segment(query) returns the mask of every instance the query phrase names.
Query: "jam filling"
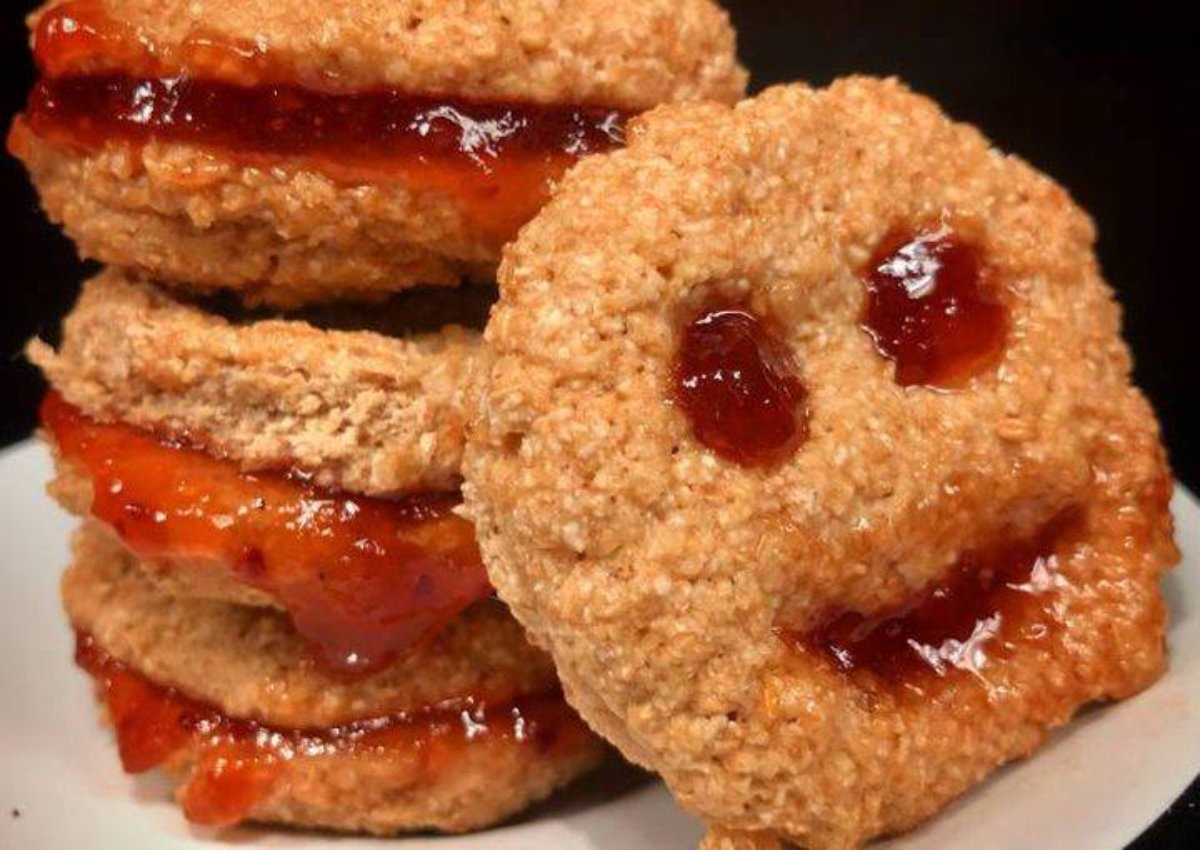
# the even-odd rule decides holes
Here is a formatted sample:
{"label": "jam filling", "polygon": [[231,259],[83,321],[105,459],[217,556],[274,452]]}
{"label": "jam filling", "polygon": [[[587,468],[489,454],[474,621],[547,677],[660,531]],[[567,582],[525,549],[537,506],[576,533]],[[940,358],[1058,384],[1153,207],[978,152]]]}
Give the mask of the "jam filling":
{"label": "jam filling", "polygon": [[1000,300],[980,247],[967,240],[944,223],[936,227],[913,230],[898,227],[883,239],[863,272],[868,296],[862,323],[882,355],[895,362],[895,381],[901,385],[953,389],[997,364],[1003,354],[1008,328],[1007,310]]}
{"label": "jam filling", "polygon": [[79,466],[92,479],[92,514],[113,528],[132,552],[145,557],[197,558],[230,566],[243,582],[272,594],[288,610],[296,630],[312,645],[316,659],[329,671],[351,676],[374,673],[419,642],[429,638],[472,603],[491,594],[471,524],[452,513],[458,497],[447,494],[424,494],[394,501],[349,495],[318,488],[299,473],[248,473],[180,439],[167,439],[124,424],[98,423],[51,392],[42,404],[41,417],[64,459]]}
{"label": "jam filling", "polygon": [[675,398],[690,420],[696,440],[723,458],[748,467],[765,467],[784,461],[806,439],[808,432],[805,388],[797,376],[793,359],[786,345],[764,319],[745,306],[724,302],[711,304],[697,312],[683,328],[674,376]]}
{"label": "jam filling", "polygon": [[414,759],[421,778],[434,778],[468,747],[502,739],[528,745],[543,755],[569,751],[587,734],[557,693],[548,693],[493,708],[469,699],[456,706],[441,705],[410,713],[380,717],[322,729],[282,729],[226,716],[215,707],[187,697],[172,688],[157,685],[106,654],[87,633],[76,632],[76,662],[97,682],[115,730],[124,771],[135,774],[154,769],[194,746],[196,764],[179,798],[186,817],[196,824],[219,826],[238,824],[274,791],[288,763],[296,759],[350,753]]}
{"label": "jam filling", "polygon": [[1020,644],[1046,640],[1059,622],[1054,610],[1055,591],[1067,583],[1059,571],[1059,554],[1077,537],[1083,520],[1077,510],[1064,511],[1027,539],[1009,540],[963,554],[944,577],[901,606],[869,615],[851,611],[835,611],[822,618],[816,628],[806,632],[783,630],[782,635],[788,643],[822,654],[840,672],[850,675],[866,674],[870,680],[890,685],[910,685],[921,676],[946,677],[958,671],[982,676],[990,660],[1004,657]]}
{"label": "jam filling", "polygon": [[423,95],[386,88],[346,91],[301,84],[270,61],[270,55],[253,46],[226,45],[197,36],[170,52],[154,47],[86,2],[62,4],[42,17],[33,46],[42,75],[28,99],[27,120],[34,134],[92,151],[115,139],[139,146],[154,141],[183,143],[221,152],[246,165],[269,166],[283,159],[297,160],[336,179],[353,182],[394,177],[454,197],[471,220],[488,235],[505,242],[544,203],[550,184],[582,156],[621,145],[626,115],[616,110],[594,106],[499,103]]}

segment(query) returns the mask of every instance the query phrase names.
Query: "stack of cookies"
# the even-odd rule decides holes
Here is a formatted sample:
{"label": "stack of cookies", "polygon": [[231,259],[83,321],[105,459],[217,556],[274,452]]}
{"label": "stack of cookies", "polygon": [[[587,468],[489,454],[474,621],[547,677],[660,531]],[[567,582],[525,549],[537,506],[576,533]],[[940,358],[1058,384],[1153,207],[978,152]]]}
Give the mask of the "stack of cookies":
{"label": "stack of cookies", "polygon": [[744,83],[726,16],[703,0],[516,0],[268,3],[264,0],[96,0],[52,5],[33,18],[41,78],[9,144],[30,168],[49,212],[106,271],[87,285],[57,348],[30,346],[53,386],[42,416],[59,468],[51,491],[83,520],[63,590],[82,665],[95,679],[128,770],[168,769],[190,820],[216,825],[251,819],[376,832],[480,827],[508,816],[595,764],[604,750],[591,729],[661,776],[681,804],[707,821],[712,850],[843,849],[915,827],[1005,762],[1028,755],[1084,705],[1138,693],[1166,668],[1160,574],[1172,565],[1171,478],[1152,409],[1133,385],[1117,307],[1094,258],[1095,228],[1062,188],[894,81],[850,77],[821,90],[789,84],[735,104]]}
{"label": "stack of cookies", "polygon": [[222,825],[251,820],[370,832],[474,829],[505,819],[598,763],[605,748],[564,702],[551,660],[532,646],[492,589],[470,524],[458,510],[467,411],[480,375],[480,336],[501,251],[576,159],[622,146],[628,118],[659,103],[705,99],[732,103],[745,86],[727,17],[707,0],[486,0],[476,3],[225,0],[70,0],[45,6],[30,19],[40,77],[8,140],[33,177],[47,212],[104,271],[86,284],[56,350],[36,341],[28,351],[53,386],[42,407],[43,432],[56,458],[52,495],[82,519],[62,589],[81,667],[92,676],[128,772],[162,768],[178,780],[178,799],[191,822]]}

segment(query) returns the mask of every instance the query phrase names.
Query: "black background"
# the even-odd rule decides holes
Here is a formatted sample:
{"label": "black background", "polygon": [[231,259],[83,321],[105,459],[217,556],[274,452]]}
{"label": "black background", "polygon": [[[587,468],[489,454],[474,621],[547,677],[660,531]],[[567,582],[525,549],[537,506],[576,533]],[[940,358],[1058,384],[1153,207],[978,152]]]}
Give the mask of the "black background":
{"label": "black background", "polygon": [[[1198,223],[1200,74],[1197,70],[1196,26],[1178,16],[1183,5],[1002,2],[769,2],[728,2],[740,31],[741,55],[754,74],[753,87],[796,78],[819,83],[846,73],[894,74],[939,100],[952,116],[978,124],[1000,147],[1019,154],[1063,183],[1098,222],[1100,259],[1126,310],[1126,333],[1137,359],[1136,377],[1159,411],[1177,475],[1194,489],[1200,482],[1200,404],[1195,403],[1200,340],[1185,341],[1196,332]],[[42,220],[20,165],[5,157],[0,164],[0,214],[5,245],[1,283],[0,445],[29,434],[42,384],[19,354],[26,338],[53,328],[72,300],[85,270],[64,238]],[[33,3],[4,4],[0,55],[5,57],[0,118],[18,112],[34,72],[26,54],[22,15]],[[1199,791],[1197,787],[1135,845],[1139,849],[1200,847]],[[1119,781],[1119,766],[1096,765]]]}

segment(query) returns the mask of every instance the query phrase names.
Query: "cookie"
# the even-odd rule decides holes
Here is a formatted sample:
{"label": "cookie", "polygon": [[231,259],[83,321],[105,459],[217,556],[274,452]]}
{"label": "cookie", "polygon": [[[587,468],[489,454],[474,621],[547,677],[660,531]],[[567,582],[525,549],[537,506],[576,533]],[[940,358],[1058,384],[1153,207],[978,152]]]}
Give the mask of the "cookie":
{"label": "cookie", "polygon": [[281,317],[227,303],[188,301],[112,269],[86,285],[57,350],[35,342],[28,351],[53,385],[40,414],[57,469],[49,491],[83,520],[63,587],[64,606],[79,637],[78,662],[97,682],[98,696],[116,731],[123,767],[132,774],[160,768],[177,780],[176,795],[188,820],[213,827],[253,821],[382,834],[418,830],[462,831],[502,821],[594,766],[605,750],[563,700],[553,667],[492,595],[470,523],[456,514],[466,397],[472,395],[479,352],[478,331],[444,324],[450,318],[479,320],[486,311],[486,292],[408,293],[361,316],[345,305]]}
{"label": "cookie", "polygon": [[124,550],[94,524],[84,526],[75,540],[75,563],[63,578],[64,603],[78,636],[76,660],[96,681],[98,698],[115,731],[124,768],[133,774],[161,768],[178,781],[176,796],[191,822],[214,827],[253,821],[382,834],[416,830],[464,831],[502,821],[589,769],[603,756],[603,747],[562,701],[549,661],[531,648],[497,602],[461,619],[441,640],[380,676],[352,683],[325,675],[306,658],[303,643],[280,616],[228,604],[185,600],[156,591]]}
{"label": "cookie", "polygon": [[456,515],[465,400],[473,383],[479,335],[455,326],[409,336],[327,330],[297,319],[251,319],[235,322],[109,271],[90,283],[67,321],[58,351],[34,342],[29,355],[44,369],[54,390],[42,406],[43,430],[54,451],[57,473],[50,490],[67,509],[105,523],[163,585],[183,596],[285,608],[322,662],[354,672],[379,669],[491,593],[469,522]]}
{"label": "cookie", "polygon": [[288,306],[337,298],[372,299],[414,284],[454,284],[466,277],[491,278],[502,246],[543,202],[549,187],[577,158],[620,145],[628,117],[659,103],[698,99],[735,100],[745,85],[727,15],[708,0],[633,2],[491,0],[464,8],[422,0],[352,4],[158,0],[69,0],[49,3],[29,18],[40,77],[9,136],[9,150],[26,164],[50,217],[63,225],[83,255],[198,291],[233,289],[248,301]]}
{"label": "cookie", "polygon": [[1157,577],[1177,559],[1167,505],[1172,485],[1152,410],[1130,381],[1130,357],[1119,333],[1120,313],[1094,259],[1094,226],[1061,187],[895,82],[851,77],[822,90],[784,85],[738,105],[665,106],[632,123],[626,149],[581,163],[507,252],[499,273],[500,301],[484,337],[490,358],[465,459],[465,497],[493,584],[536,642],[552,653],[571,704],[627,757],[659,772],[682,804],[719,829],[711,845],[845,847],[914,827],[1005,762],[1028,755],[1084,704],[1129,696],[1154,682],[1164,669],[1164,610]]}
{"label": "cookie", "polygon": [[[471,328],[426,322],[422,333],[335,331],[290,317],[236,322],[113,270],[106,270],[85,285],[82,295],[64,323],[62,344],[55,350],[40,342],[31,343],[29,355],[65,399],[96,419],[121,421],[143,428],[196,433],[221,454],[235,458],[247,469],[293,466],[305,470],[319,485],[371,495],[455,489],[459,481],[467,388],[472,385],[479,337]],[[421,311],[409,299],[401,308],[406,314]]]}

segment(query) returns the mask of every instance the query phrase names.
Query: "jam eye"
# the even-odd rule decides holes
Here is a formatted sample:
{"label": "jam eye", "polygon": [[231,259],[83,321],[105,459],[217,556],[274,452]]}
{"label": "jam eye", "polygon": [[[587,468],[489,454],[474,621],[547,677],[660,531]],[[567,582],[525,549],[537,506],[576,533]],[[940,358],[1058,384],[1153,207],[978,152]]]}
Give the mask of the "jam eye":
{"label": "jam eye", "polygon": [[921,386],[944,389],[958,388],[973,377],[996,365],[1003,355],[1008,325],[1007,310],[998,297],[980,247],[957,234],[949,225],[914,230],[897,227],[883,239],[862,273],[868,295],[861,326],[870,334],[879,353],[895,363],[895,381],[902,386]]}
{"label": "jam eye", "polygon": [[746,306],[728,302],[713,302],[696,312],[682,329],[674,380],[677,401],[689,419],[696,439],[721,457],[747,467],[771,466],[787,459],[808,436],[807,411],[803,408],[807,393],[796,373],[794,359],[784,342],[766,321]]}

